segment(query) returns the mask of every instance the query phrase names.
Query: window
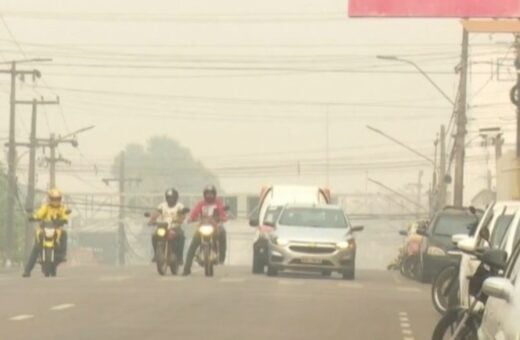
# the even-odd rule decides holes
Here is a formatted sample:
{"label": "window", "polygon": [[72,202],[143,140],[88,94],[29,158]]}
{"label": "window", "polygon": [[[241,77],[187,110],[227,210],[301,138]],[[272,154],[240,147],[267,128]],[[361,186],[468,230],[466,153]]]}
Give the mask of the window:
{"label": "window", "polygon": [[500,246],[511,224],[514,215],[502,215],[497,218],[497,220],[491,236],[490,243],[491,247],[495,248]]}
{"label": "window", "polygon": [[472,215],[444,214],[441,213],[436,220],[433,232],[435,235],[444,236],[451,236],[457,234],[467,234],[471,226],[478,222],[476,218]]}
{"label": "window", "polygon": [[347,228],[348,226],[345,216],[342,210],[336,209],[303,208],[288,208],[283,211],[279,224],[286,226],[300,226],[305,227],[328,228]]}

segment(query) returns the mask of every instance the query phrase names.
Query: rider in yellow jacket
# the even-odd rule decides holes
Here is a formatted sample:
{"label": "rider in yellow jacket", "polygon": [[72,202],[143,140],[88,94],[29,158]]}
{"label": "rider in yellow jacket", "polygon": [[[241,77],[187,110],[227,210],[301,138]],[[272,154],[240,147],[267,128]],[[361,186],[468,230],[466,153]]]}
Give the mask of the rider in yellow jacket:
{"label": "rider in yellow jacket", "polygon": [[[65,205],[62,202],[62,193],[57,189],[50,189],[47,194],[47,202],[40,207],[32,217],[32,220],[43,221],[49,222],[57,220],[65,223],[68,222],[68,216],[69,212]],[[29,277],[36,263],[41,249],[40,238],[43,232],[40,226],[36,231],[36,241],[34,245],[23,274],[24,277]],[[58,234],[58,247],[56,250],[56,255],[61,263],[66,260],[67,240],[67,234],[60,226],[57,230]]]}

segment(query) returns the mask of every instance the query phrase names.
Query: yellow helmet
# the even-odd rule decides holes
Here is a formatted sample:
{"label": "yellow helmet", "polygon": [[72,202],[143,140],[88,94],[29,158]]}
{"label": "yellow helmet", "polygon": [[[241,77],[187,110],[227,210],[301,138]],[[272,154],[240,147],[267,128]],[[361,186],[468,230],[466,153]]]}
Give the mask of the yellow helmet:
{"label": "yellow helmet", "polygon": [[62,194],[60,190],[56,188],[54,188],[49,190],[48,190],[47,194],[49,203],[51,206],[58,206],[61,204],[62,198]]}

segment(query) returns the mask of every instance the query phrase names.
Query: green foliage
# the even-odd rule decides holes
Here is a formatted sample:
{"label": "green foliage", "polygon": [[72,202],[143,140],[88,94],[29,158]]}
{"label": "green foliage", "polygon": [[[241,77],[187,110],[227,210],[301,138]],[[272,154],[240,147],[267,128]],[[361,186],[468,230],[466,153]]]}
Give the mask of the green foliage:
{"label": "green foliage", "polygon": [[[170,187],[175,187],[182,194],[200,194],[204,186],[208,184],[213,184],[219,187],[218,178],[200,162],[194,159],[189,149],[182,146],[176,141],[166,136],[155,136],[148,140],[145,146],[137,144],[130,144],[125,147],[125,174],[127,178],[134,177],[138,177],[142,179],[141,184],[129,186],[128,190],[136,192],[161,192]],[[119,173],[119,168],[120,156],[118,155],[114,161],[113,170],[114,176],[118,177]]]}

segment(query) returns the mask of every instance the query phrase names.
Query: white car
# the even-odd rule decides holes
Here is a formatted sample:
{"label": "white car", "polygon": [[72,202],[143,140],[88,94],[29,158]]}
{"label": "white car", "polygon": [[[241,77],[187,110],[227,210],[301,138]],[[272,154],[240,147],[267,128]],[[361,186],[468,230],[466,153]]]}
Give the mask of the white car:
{"label": "white car", "polygon": [[[466,251],[474,251],[478,247],[489,246],[493,248],[500,248],[505,250],[510,254],[512,249],[512,245],[509,249],[502,247],[508,233],[512,226],[517,225],[520,221],[520,201],[498,201],[489,206],[481,219],[473,237],[462,240],[459,244]],[[459,294],[461,305],[467,307],[469,306],[469,277],[473,276],[480,263],[476,256],[463,253],[461,258],[459,276],[460,291]],[[490,233],[490,244],[481,239],[478,235],[484,227],[488,229]]]}
{"label": "white car", "polygon": [[520,340],[520,243],[517,244],[510,258],[504,277],[495,277],[487,279],[484,283],[483,288],[483,292],[489,296],[485,309],[482,323],[479,329],[478,334],[480,340]]}

